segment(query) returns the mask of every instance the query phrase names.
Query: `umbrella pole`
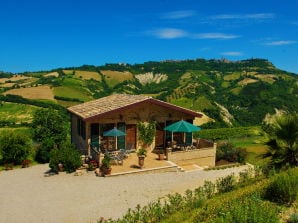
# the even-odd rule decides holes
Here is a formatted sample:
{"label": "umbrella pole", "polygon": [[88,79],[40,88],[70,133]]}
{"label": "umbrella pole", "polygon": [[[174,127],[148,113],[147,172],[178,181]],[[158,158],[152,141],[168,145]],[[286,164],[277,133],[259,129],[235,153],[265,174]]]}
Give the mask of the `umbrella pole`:
{"label": "umbrella pole", "polygon": [[117,151],[117,136],[115,136],[115,148]]}

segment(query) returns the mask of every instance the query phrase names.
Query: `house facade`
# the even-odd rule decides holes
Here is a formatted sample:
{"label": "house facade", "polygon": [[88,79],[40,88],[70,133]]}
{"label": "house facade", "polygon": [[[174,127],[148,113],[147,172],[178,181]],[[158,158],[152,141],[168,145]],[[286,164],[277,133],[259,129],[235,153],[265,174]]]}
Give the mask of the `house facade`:
{"label": "house facade", "polygon": [[[137,124],[140,122],[147,122],[156,121],[156,132],[154,141],[151,146],[152,149],[157,148],[166,148],[169,141],[173,139],[178,142],[183,140],[192,143],[192,133],[187,133],[186,137],[180,133],[174,133],[173,137],[171,132],[164,131],[164,127],[174,122],[181,120],[185,120],[191,123],[197,117],[203,117],[200,113],[158,100],[148,96],[140,95],[114,94],[109,96],[70,107],[68,109],[71,116],[71,139],[73,144],[80,150],[82,154],[91,155],[93,145],[99,144],[106,149],[111,150],[116,149],[136,149],[140,148],[141,144],[138,140],[138,133]],[[126,133],[126,136],[111,137],[103,136],[103,132],[113,129],[114,127]]]}

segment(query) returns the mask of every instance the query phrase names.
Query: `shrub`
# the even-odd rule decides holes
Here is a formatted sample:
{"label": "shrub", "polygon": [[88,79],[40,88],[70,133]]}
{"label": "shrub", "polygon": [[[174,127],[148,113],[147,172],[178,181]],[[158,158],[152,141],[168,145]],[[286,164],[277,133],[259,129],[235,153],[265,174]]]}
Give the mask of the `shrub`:
{"label": "shrub", "polygon": [[298,213],[293,213],[288,220],[287,223],[298,223]]}
{"label": "shrub", "polygon": [[10,131],[6,131],[8,132],[3,132],[0,136],[0,149],[2,156],[2,161],[5,163],[11,163],[20,164],[23,160],[27,159],[32,152],[32,143],[29,137],[28,136],[18,132]]}
{"label": "shrub", "polygon": [[73,172],[82,165],[82,161],[80,157],[80,153],[69,143],[68,143],[61,145],[60,149],[54,148],[50,153],[50,161],[49,165],[52,170],[56,172],[58,172],[58,164],[63,164],[64,170],[67,172]]}
{"label": "shrub", "polygon": [[41,163],[48,163],[50,160],[50,152],[54,147],[55,149],[55,144],[53,140],[49,139],[45,139],[39,146],[36,153],[36,158],[35,156],[36,161],[40,162]]}
{"label": "shrub", "polygon": [[231,162],[235,162],[244,163],[246,158],[247,154],[246,150],[244,148],[234,147],[231,143],[227,142],[226,142],[218,145],[216,153],[216,161],[223,160],[225,160]]}
{"label": "shrub", "polygon": [[234,200],[230,206],[229,211],[219,212],[218,215],[221,215],[216,220],[216,222],[227,222],[248,223],[246,222],[255,223],[276,223],[280,222],[277,215],[278,211],[276,207],[268,202],[263,202],[257,195],[253,195],[246,198],[239,200],[238,199]]}
{"label": "shrub", "polygon": [[267,188],[265,194],[265,196],[268,200],[282,204],[290,205],[291,204],[296,200],[298,193],[298,173],[297,169],[292,169],[281,174],[277,175]]}
{"label": "shrub", "polygon": [[218,192],[219,193],[223,193],[228,192],[234,189],[236,184],[236,181],[234,175],[232,174],[233,175],[229,175],[225,177],[220,178],[216,180],[216,185]]}

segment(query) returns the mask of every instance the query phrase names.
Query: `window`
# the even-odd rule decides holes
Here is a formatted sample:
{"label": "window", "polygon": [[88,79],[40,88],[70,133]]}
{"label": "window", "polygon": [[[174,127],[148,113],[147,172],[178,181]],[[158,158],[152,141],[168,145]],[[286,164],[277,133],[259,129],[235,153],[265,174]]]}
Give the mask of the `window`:
{"label": "window", "polygon": [[79,119],[77,119],[77,134],[83,138],[84,140],[86,137],[85,122],[83,120]]}

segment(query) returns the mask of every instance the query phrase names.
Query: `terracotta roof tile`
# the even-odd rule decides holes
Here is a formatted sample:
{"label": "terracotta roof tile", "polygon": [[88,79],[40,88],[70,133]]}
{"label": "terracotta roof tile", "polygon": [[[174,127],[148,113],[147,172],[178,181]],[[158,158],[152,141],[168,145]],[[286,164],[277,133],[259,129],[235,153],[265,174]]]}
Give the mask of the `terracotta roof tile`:
{"label": "terracotta roof tile", "polygon": [[114,94],[109,96],[98,99],[77,105],[68,108],[68,111],[77,115],[84,119],[88,119],[97,116],[120,109],[145,101],[165,107],[176,110],[193,115],[195,117],[199,117],[203,116],[200,113],[178,106],[152,98],[152,97],[141,95]]}
{"label": "terracotta roof tile", "polygon": [[88,118],[108,112],[124,107],[143,101],[150,99],[152,97],[140,95],[115,94],[114,94],[109,96],[98,99],[84,103],[69,107],[68,110],[73,113],[83,118],[84,119]]}

